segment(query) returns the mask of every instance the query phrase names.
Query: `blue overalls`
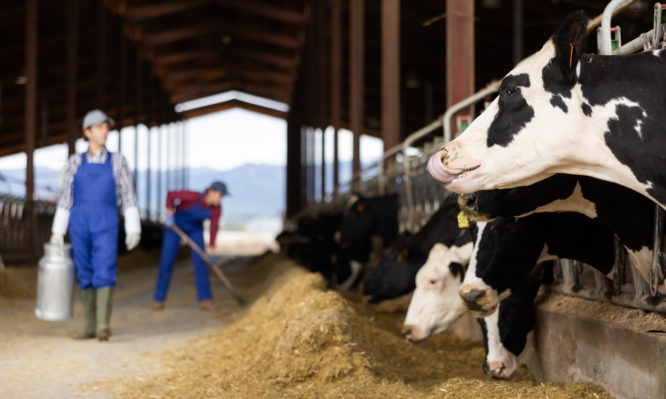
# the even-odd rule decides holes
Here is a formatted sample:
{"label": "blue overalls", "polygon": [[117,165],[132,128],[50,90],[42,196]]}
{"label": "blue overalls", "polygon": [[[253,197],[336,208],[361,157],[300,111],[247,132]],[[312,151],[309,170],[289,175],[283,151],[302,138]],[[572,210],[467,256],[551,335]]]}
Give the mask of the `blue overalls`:
{"label": "blue overalls", "polygon": [[[164,232],[162,252],[160,262],[160,266],[154,298],[155,301],[162,302],[165,300],[169,286],[175,260],[179,250],[180,238],[173,230],[167,227]],[[187,209],[176,211],[174,215],[175,224],[183,230],[200,248],[204,248],[203,229],[203,220],[210,219],[211,211],[201,206],[202,195],[199,199],[196,204]],[[195,251],[191,249],[191,253],[194,261],[195,277],[198,301],[200,301],[212,298],[207,268],[205,262]]]}
{"label": "blue overalls", "polygon": [[104,164],[88,163],[86,154],[82,154],[82,161],[74,177],[73,184],[73,204],[70,214],[69,231],[77,278],[81,289],[115,287],[117,264],[117,246],[119,222],[118,218],[116,188],[111,162],[112,154],[108,152]]}

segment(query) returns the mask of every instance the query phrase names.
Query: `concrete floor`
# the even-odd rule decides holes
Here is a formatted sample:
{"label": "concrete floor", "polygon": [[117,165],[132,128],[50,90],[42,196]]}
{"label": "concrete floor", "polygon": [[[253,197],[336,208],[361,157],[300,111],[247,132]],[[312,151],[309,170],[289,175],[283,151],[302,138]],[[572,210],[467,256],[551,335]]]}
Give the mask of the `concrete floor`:
{"label": "concrete floor", "polygon": [[[0,398],[90,397],[95,398],[113,397],[113,392],[101,391],[92,383],[122,375],[159,373],[162,365],[156,356],[147,356],[184,344],[189,340],[222,327],[230,321],[238,308],[221,283],[212,275],[211,282],[217,311],[207,312],[199,309],[195,292],[193,268],[188,254],[180,258],[176,265],[165,310],[153,311],[150,307],[157,271],[158,254],[137,253],[121,258],[111,324],[113,335],[108,343],[101,343],[95,340],[74,341],[69,336],[83,326],[82,308],[78,296],[75,301],[74,319],[60,322],[39,321],[34,314],[35,300],[0,299]],[[247,259],[235,258],[226,265],[239,270]]]}

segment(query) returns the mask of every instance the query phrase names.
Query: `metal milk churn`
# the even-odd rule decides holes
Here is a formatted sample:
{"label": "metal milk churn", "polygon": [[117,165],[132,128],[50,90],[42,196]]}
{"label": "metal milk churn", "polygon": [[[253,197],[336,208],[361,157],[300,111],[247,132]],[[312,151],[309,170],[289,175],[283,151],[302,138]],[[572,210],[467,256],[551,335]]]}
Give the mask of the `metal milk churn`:
{"label": "metal milk churn", "polygon": [[71,245],[65,244],[63,248],[46,242],[44,245],[44,256],[39,260],[38,271],[37,302],[36,303],[35,314],[39,319],[53,321],[64,320],[73,317],[74,281],[74,274],[75,272],[74,263],[71,256]]}

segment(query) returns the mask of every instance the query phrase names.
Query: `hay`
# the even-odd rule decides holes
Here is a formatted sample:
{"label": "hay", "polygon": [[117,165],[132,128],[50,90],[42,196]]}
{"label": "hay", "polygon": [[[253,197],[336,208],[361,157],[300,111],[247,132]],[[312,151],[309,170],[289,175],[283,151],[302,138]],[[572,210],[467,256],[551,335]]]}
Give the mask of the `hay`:
{"label": "hay", "polygon": [[186,347],[160,355],[167,372],[154,376],[130,377],[94,384],[98,387],[105,387],[121,398],[201,398],[274,398],[278,397],[301,398],[466,398],[489,397],[518,398],[611,398],[602,388],[588,384],[563,385],[550,383],[538,383],[522,368],[511,382],[495,381],[482,374],[483,346],[455,338],[452,334],[443,333],[419,345],[410,344],[398,335],[404,313],[394,312],[380,312],[358,300],[358,295],[341,296],[338,292],[325,290],[325,281],[318,275],[309,273],[278,256],[263,256],[255,266],[262,273],[254,288],[264,291],[247,312],[234,323],[214,334],[194,340]]}
{"label": "hay", "polygon": [[10,266],[0,271],[0,297],[11,299],[34,299],[36,296],[37,274],[37,267],[16,267]]}

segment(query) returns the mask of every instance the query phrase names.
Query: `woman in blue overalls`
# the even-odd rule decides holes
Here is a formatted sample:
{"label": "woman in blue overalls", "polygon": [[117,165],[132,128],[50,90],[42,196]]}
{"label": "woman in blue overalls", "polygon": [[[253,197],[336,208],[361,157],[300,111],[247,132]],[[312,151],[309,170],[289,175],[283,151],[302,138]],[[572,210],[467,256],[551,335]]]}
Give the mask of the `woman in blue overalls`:
{"label": "woman in blue overalls", "polygon": [[[203,223],[204,219],[210,219],[210,240],[206,251],[212,257],[214,253],[216,237],[221,210],[220,202],[227,193],[226,185],[220,181],[212,183],[204,193],[189,191],[168,191],[166,201],[167,213],[166,228],[164,234],[161,260],[154,298],[153,309],[163,309],[176,257],[179,250],[180,238],[169,226],[175,224],[197,244],[200,248],[204,248]],[[206,310],[213,310],[212,297],[206,263],[195,251],[191,250],[194,265],[197,297],[201,307]]]}
{"label": "woman in blue overalls", "polygon": [[51,243],[57,245],[64,245],[63,237],[69,226],[70,237],[77,278],[83,303],[86,323],[83,333],[75,335],[73,338],[82,339],[98,337],[99,341],[107,341],[110,335],[109,323],[112,304],[112,291],[116,281],[116,259],[119,222],[118,211],[119,202],[124,207],[126,244],[130,250],[138,245],[140,238],[140,223],[131,173],[122,154],[111,154],[104,147],[112,120],[101,111],[95,110],[88,113],[83,120],[84,134],[90,143],[87,153],[74,155],[69,159],[53,224]]}

